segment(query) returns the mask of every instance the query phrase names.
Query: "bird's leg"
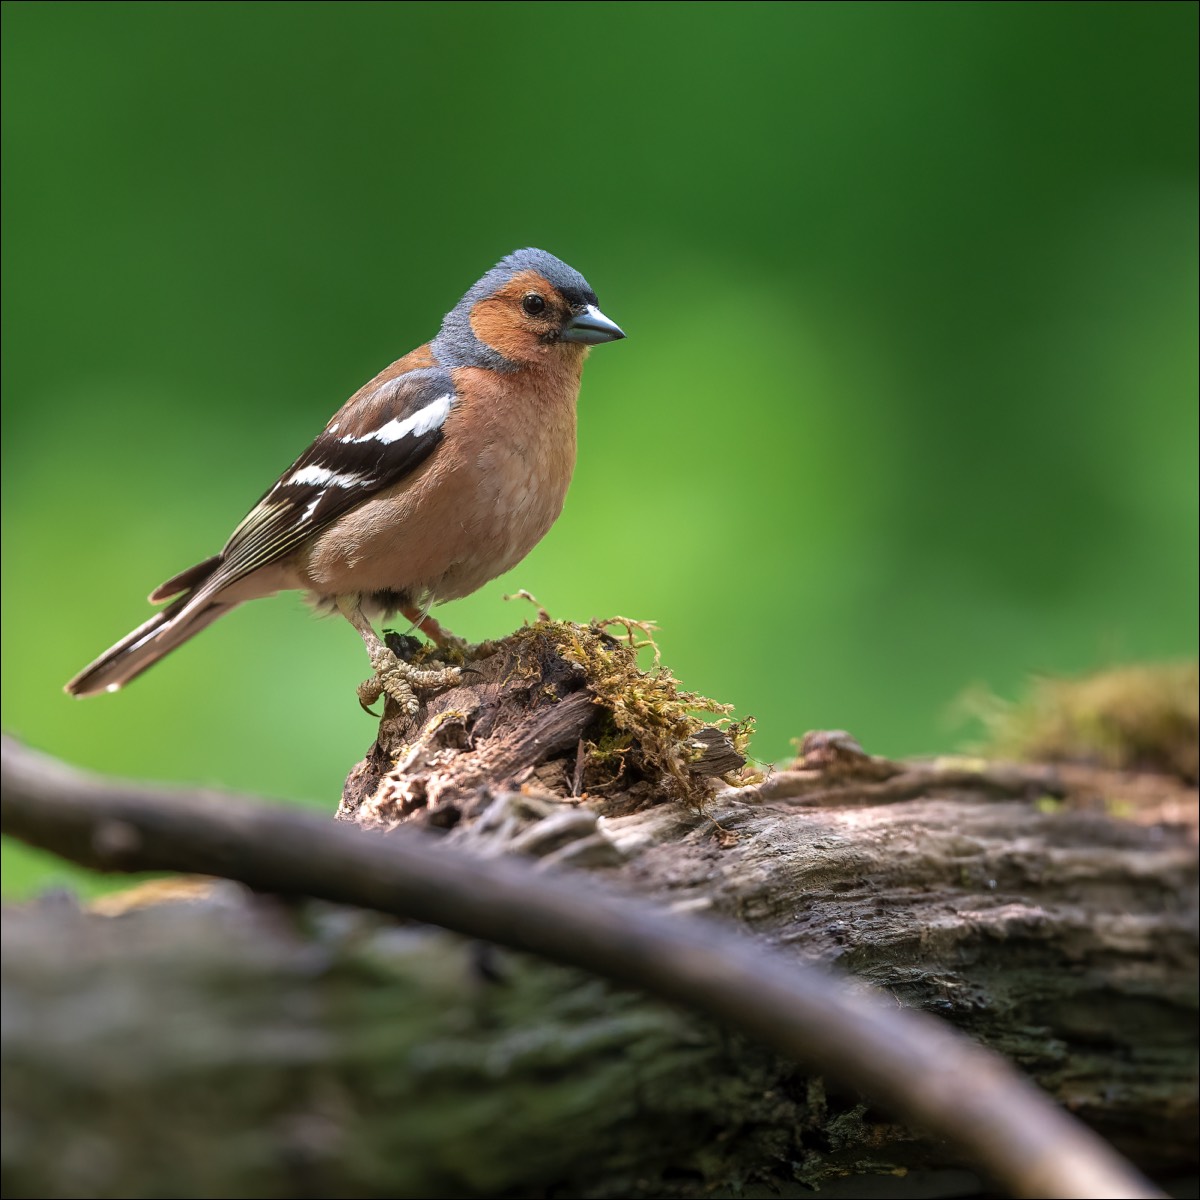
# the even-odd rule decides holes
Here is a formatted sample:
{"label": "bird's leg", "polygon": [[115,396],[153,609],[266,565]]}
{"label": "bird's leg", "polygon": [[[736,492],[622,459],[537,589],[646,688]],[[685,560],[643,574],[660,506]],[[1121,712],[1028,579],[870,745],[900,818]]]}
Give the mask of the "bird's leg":
{"label": "bird's leg", "polygon": [[498,643],[491,641],[487,641],[474,645],[453,634],[428,613],[428,608],[422,609],[412,606],[406,606],[399,610],[402,616],[427,637],[440,649],[460,653],[464,659],[477,659],[485,657],[495,652]]}
{"label": "bird's leg", "polygon": [[420,669],[400,660],[379,637],[361,610],[359,597],[353,595],[337,597],[338,609],[354,627],[363,639],[375,675],[358,687],[359,701],[365,709],[385,693],[410,717],[416,714],[418,706],[415,689],[439,689],[455,685],[461,681],[461,671],[455,667],[440,669]]}
{"label": "bird's leg", "polygon": [[467,645],[466,641],[454,635],[424,609],[413,606],[405,606],[400,608],[401,615],[438,647],[444,649],[466,650]]}

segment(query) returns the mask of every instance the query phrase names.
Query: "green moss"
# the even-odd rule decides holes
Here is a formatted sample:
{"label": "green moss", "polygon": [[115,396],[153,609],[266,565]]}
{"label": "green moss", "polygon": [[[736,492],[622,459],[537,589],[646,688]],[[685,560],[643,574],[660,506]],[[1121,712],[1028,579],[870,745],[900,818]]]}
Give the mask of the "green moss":
{"label": "green moss", "polygon": [[1036,680],[1026,699],[1012,706],[992,699],[983,715],[991,734],[991,752],[996,755],[1034,761],[1091,763],[1115,769],[1163,771],[1193,782],[1197,781],[1198,733],[1197,666],[1195,662],[1118,668],[1075,680]]}
{"label": "green moss", "polygon": [[[693,737],[708,726],[718,726],[743,757],[753,730],[753,718],[736,721],[730,716],[733,707],[682,688],[669,670],[662,666],[651,623],[617,617],[583,626],[567,622],[539,621],[515,636],[519,639],[548,638],[559,656],[581,668],[603,714],[597,735],[587,745],[586,786],[594,792],[648,778],[668,797],[701,808],[712,790],[710,782],[690,769],[705,751],[693,743]],[[755,774],[746,768],[721,777],[734,786],[751,781]],[[653,651],[653,665],[645,671],[639,667],[639,653],[645,650]]]}

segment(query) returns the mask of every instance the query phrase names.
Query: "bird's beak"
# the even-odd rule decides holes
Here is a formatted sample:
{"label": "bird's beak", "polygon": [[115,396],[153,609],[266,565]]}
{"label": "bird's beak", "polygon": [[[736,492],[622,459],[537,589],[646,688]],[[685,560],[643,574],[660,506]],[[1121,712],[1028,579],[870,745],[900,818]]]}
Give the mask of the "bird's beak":
{"label": "bird's beak", "polygon": [[622,330],[596,307],[589,304],[582,312],[572,317],[563,328],[561,335],[563,341],[592,345],[622,339],[626,336]]}

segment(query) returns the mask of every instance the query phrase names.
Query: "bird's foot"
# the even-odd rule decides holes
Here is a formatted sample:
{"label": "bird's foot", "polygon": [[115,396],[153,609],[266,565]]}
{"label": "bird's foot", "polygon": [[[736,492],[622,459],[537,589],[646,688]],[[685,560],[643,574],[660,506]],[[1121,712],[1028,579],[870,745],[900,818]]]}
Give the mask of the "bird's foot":
{"label": "bird's foot", "polygon": [[434,618],[413,608],[403,608],[401,612],[411,623],[413,627],[425,635],[446,656],[456,660],[467,662],[487,657],[496,652],[500,646],[499,642],[490,640],[475,644],[455,635]]}
{"label": "bird's foot", "polygon": [[417,690],[438,690],[454,686],[461,682],[462,673],[459,667],[420,669],[400,659],[386,647],[380,646],[378,650],[370,652],[371,664],[375,671],[375,675],[358,686],[359,703],[367,712],[382,694],[392,699],[406,716],[414,717],[418,710]]}
{"label": "bird's foot", "polygon": [[457,663],[464,664],[490,657],[503,647],[503,641],[490,639],[477,643],[470,643],[465,639],[444,633],[442,638],[437,644],[441,656]]}
{"label": "bird's foot", "polygon": [[503,641],[490,639],[474,644],[463,642],[462,651],[464,659],[468,661],[484,659],[498,652],[503,645]]}

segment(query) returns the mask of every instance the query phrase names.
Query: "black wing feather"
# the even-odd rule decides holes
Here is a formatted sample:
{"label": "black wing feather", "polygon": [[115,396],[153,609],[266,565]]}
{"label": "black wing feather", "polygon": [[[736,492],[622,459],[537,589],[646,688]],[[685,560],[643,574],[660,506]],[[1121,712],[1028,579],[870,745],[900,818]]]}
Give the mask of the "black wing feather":
{"label": "black wing feather", "polygon": [[209,595],[265,565],[278,560],[365,500],[400,481],[424,462],[442,441],[444,420],[457,396],[449,373],[436,367],[407,372],[351,399],[307,449],[260,500],[232,534],[221,553],[221,564],[200,589]]}

